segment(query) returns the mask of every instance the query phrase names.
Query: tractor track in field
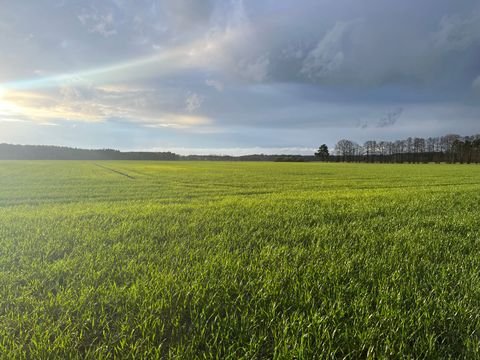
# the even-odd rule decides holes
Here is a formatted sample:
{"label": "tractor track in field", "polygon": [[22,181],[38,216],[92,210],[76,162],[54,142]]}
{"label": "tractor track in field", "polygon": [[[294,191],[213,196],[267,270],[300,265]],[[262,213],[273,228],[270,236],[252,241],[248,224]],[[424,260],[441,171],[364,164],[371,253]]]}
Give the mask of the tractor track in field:
{"label": "tractor track in field", "polygon": [[134,179],[136,178],[128,174],[115,169],[109,168],[105,166],[95,163],[94,165],[103,169],[117,174],[128,178],[132,180],[136,180]]}

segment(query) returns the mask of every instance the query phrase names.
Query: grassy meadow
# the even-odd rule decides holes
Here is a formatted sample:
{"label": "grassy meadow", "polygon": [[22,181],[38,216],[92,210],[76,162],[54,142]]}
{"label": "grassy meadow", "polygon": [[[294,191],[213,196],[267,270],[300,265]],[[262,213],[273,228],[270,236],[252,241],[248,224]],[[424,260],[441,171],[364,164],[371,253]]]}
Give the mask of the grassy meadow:
{"label": "grassy meadow", "polygon": [[241,359],[480,358],[480,165],[390,165],[302,163],[150,162],[5,162],[0,162],[0,359],[89,358]]}

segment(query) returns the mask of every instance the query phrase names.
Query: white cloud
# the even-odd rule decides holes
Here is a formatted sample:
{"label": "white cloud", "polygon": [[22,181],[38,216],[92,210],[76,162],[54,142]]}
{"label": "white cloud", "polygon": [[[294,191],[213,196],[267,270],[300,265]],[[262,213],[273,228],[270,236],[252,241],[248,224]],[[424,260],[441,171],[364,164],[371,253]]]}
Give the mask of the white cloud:
{"label": "white cloud", "polygon": [[205,99],[203,97],[196,93],[189,93],[186,99],[186,110],[190,113],[194,112],[195,111],[201,107]]}
{"label": "white cloud", "polygon": [[[65,86],[59,89],[32,92],[18,91],[7,91],[3,96],[0,102],[0,116],[5,119],[24,119],[42,125],[51,125],[66,121],[100,122],[112,119],[119,119],[144,126],[159,127],[175,127],[184,129],[204,126],[214,123],[210,118],[179,112],[175,112],[158,102],[158,92],[152,89],[126,85],[104,85],[100,87],[85,87]],[[189,106],[192,111],[198,108],[203,100],[198,94],[192,93],[189,97]]]}
{"label": "white cloud", "polygon": [[143,124],[144,126],[154,128],[161,128],[166,127],[184,129],[202,125],[209,125],[213,123],[212,119],[207,117],[190,115],[165,113],[167,114],[159,114],[157,119],[161,120],[156,122],[151,122]]}
{"label": "white cloud", "polygon": [[443,17],[440,23],[440,28],[434,35],[434,39],[436,47],[449,51],[464,50],[475,44],[480,44],[480,10],[470,15],[464,17],[457,15],[452,15]]}
{"label": "white cloud", "polygon": [[337,22],[333,28],[320,40],[315,48],[308,54],[303,63],[301,73],[311,79],[322,79],[328,77],[332,74],[338,72],[341,68],[343,64],[345,56],[343,48],[345,38],[351,29],[354,22]]}
{"label": "white cloud", "polygon": [[109,37],[117,34],[115,27],[114,17],[112,13],[108,13],[104,15],[100,14],[96,12],[90,13],[84,13],[78,16],[79,21],[87,28],[89,32],[93,33],[97,33],[105,37]]}
{"label": "white cloud", "polygon": [[25,123],[29,121],[23,119],[17,118],[11,118],[5,117],[5,118],[0,115],[0,122],[4,122],[19,123]]}
{"label": "white cloud", "polygon": [[287,44],[281,51],[280,55],[282,59],[293,60],[300,60],[304,59],[305,55],[305,46],[301,44]]}
{"label": "white cloud", "polygon": [[38,125],[45,126],[60,126],[60,124],[52,122],[41,122],[39,123],[38,124]]}
{"label": "white cloud", "polygon": [[268,55],[264,55],[257,58],[252,61],[240,61],[238,65],[238,71],[243,78],[255,82],[262,82],[266,80],[268,76],[269,70],[270,60]]}
{"label": "white cloud", "polygon": [[206,83],[207,86],[215,88],[218,92],[223,92],[224,88],[224,84],[221,82],[217,80],[211,79],[207,79],[205,83]]}
{"label": "white cloud", "polygon": [[59,91],[64,101],[79,101],[92,99],[95,91],[96,90],[92,87],[67,86],[61,86]]}

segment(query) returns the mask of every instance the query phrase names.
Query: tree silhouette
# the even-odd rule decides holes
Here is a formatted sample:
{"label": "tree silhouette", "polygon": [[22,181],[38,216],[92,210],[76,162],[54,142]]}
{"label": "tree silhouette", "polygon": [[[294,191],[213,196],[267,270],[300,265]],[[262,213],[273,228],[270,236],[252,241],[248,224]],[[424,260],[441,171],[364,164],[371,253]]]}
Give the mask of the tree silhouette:
{"label": "tree silhouette", "polygon": [[322,144],[319,148],[315,154],[316,157],[321,160],[324,161],[328,160],[329,156],[330,156],[328,147],[326,144]]}

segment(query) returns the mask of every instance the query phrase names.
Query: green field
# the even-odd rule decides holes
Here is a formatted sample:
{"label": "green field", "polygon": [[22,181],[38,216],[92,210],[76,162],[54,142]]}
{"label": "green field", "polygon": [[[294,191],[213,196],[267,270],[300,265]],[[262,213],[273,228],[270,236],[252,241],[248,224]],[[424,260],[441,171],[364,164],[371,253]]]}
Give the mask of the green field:
{"label": "green field", "polygon": [[480,165],[386,165],[302,163],[127,162],[0,162],[0,357],[5,359],[88,358],[268,359],[363,358],[480,358]]}

